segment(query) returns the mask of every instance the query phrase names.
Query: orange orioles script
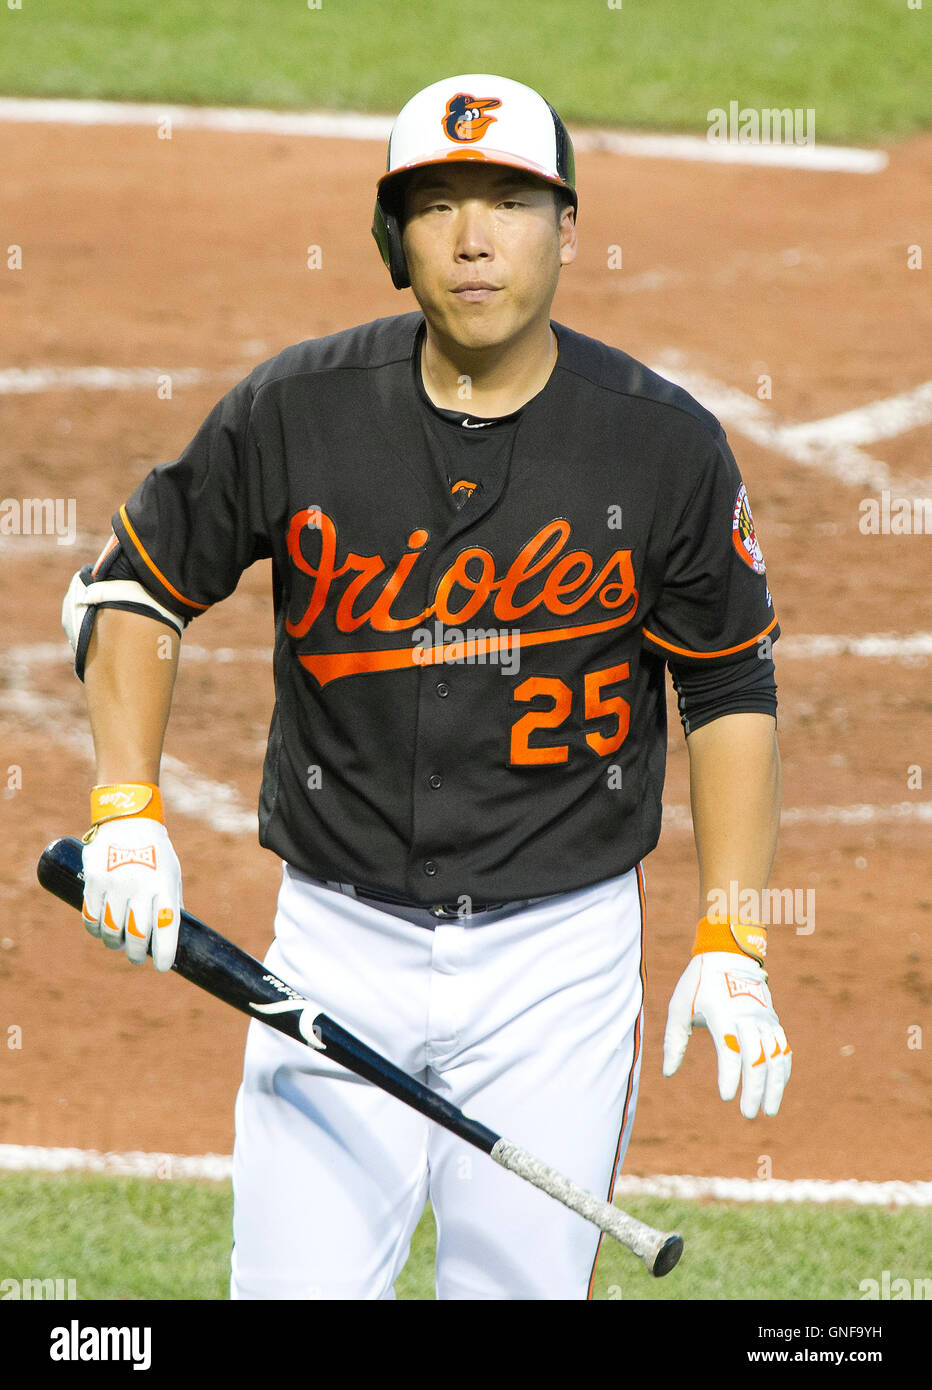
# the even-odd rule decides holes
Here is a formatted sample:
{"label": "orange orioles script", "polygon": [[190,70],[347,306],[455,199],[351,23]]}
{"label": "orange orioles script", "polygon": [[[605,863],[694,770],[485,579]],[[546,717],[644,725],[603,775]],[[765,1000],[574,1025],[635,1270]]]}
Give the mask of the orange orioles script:
{"label": "orange orioles script", "polygon": [[[335,522],[318,507],[298,511],[291,519],[287,540],[288,553],[295,567],[313,581],[306,609],[298,621],[286,621],[289,636],[303,639],[325,611],[334,581],[349,577],[332,612],[336,630],[348,634],[363,628],[380,633],[407,633],[432,618],[442,625],[467,622],[491,601],[491,614],[499,624],[513,624],[540,607],[558,620],[574,615],[594,598],[612,616],[582,625],[563,625],[522,633],[485,634],[470,641],[436,645],[426,650],[408,642],[388,648],[298,654],[298,660],[323,685],[340,677],[442,663],[454,649],[459,660],[507,647],[511,650],[584,637],[620,627],[631,621],[639,602],[630,550],[616,550],[597,571],[593,556],[583,549],[566,550],[572,530],[568,521],[558,518],[542,526],[521,549],[500,576],[493,555],[482,546],[463,549],[439,579],[432,604],[417,613],[399,617],[404,587],[430,536],[423,528],[410,532],[407,551],[390,573],[383,557],[349,552],[340,564]],[[315,566],[302,551],[302,539],[310,531],[320,535],[320,554]],[[466,595],[458,608],[452,604],[454,589]],[[524,585],[524,597],[519,603],[516,591]]]}

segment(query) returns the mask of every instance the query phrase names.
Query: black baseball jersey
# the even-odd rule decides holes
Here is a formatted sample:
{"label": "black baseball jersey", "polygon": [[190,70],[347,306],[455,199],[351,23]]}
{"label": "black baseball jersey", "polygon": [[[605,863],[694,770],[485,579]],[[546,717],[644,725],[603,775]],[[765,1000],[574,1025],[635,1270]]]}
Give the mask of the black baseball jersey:
{"label": "black baseball jersey", "polygon": [[137,578],[165,605],[189,620],[232,593],[244,568],[265,557],[273,562],[275,704],[260,796],[260,842],[303,872],[426,903],[505,901],[566,891],[627,871],[653,848],[659,836],[666,748],[665,675],[668,662],[678,683],[739,688],[730,708],[775,709],[773,697],[741,696],[750,660],[779,634],[743,483],[719,422],[690,396],[622,352],[555,323],[560,355],[545,388],[518,412],[495,423],[431,405],[418,370],[425,320],[417,311],[293,346],[257,368],[221,400],[179,459],[153,470],[112,520],[121,550]]}

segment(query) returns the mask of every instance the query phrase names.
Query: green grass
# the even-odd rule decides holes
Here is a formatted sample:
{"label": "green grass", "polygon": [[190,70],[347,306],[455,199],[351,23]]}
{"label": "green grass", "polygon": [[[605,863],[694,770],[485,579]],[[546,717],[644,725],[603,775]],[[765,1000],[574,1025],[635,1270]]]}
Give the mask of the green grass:
{"label": "green grass", "polygon": [[75,1278],[80,1299],[222,1299],[228,1296],[232,1195],[229,1185],[81,1176],[3,1175],[0,1179],[0,1278]]}
{"label": "green grass", "polygon": [[0,0],[0,92],[7,94],[103,97],[158,101],[381,110],[390,113],[425,83],[455,72],[501,72],[538,87],[569,121],[664,129],[707,130],[707,111],[736,99],[742,107],[814,108],[817,140],[870,140],[907,135],[932,123],[932,31],[926,11],[909,9],[906,0],[707,0],[624,0],[620,9],[603,0],[445,0],[415,5],[408,0],[321,0],[317,10],[300,0],[101,0],[21,0],[17,10]]}
{"label": "green grass", "polygon": [[[229,1185],[29,1174],[0,1177],[0,1279],[74,1278],[81,1299],[226,1299],[228,1284],[232,1199]],[[929,1215],[923,1210],[788,1205],[776,1206],[639,1200],[635,1212],[657,1227],[682,1231],[687,1249],[678,1268],[664,1280],[652,1280],[638,1262],[611,1241],[604,1241],[593,1296],[602,1300],[859,1300],[861,1280],[881,1280],[884,1271],[909,1280],[928,1275]],[[409,1260],[395,1288],[400,1300],[433,1299],[434,1225],[428,1210],[415,1234]]]}

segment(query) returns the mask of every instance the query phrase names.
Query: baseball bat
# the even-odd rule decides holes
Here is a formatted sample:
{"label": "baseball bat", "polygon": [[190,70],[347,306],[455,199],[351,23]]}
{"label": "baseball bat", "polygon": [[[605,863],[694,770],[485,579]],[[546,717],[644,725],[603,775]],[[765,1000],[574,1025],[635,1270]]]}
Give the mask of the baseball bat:
{"label": "baseball bat", "polygon": [[[182,909],[174,971],[222,1001],[320,1052],[407,1104],[584,1217],[642,1259],[649,1272],[657,1278],[669,1273],[679,1260],[684,1244],[679,1234],[661,1232],[585,1190],[531,1154],[465,1114],[341,1027],[314,1002],[269,972],[263,964],[186,911]],[[40,856],[37,872],[42,887],[80,911],[83,898],[82,845],[76,838],[64,837],[49,844]]]}

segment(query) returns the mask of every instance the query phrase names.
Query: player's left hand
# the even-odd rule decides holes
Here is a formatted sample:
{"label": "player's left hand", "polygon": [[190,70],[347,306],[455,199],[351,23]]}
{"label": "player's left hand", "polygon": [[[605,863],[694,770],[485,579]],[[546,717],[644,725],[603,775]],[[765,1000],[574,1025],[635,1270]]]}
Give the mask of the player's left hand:
{"label": "player's left hand", "polygon": [[664,1039],[663,1075],[672,1076],[681,1064],[694,1025],[708,1028],[717,1053],[719,1094],[725,1102],[734,1099],[741,1081],[740,1111],[747,1118],[754,1118],[762,1106],[764,1115],[776,1115],[791,1071],[791,1051],[772,1004],[765,969],[750,957],[730,952],[706,952],[693,956],[671,997]]}

